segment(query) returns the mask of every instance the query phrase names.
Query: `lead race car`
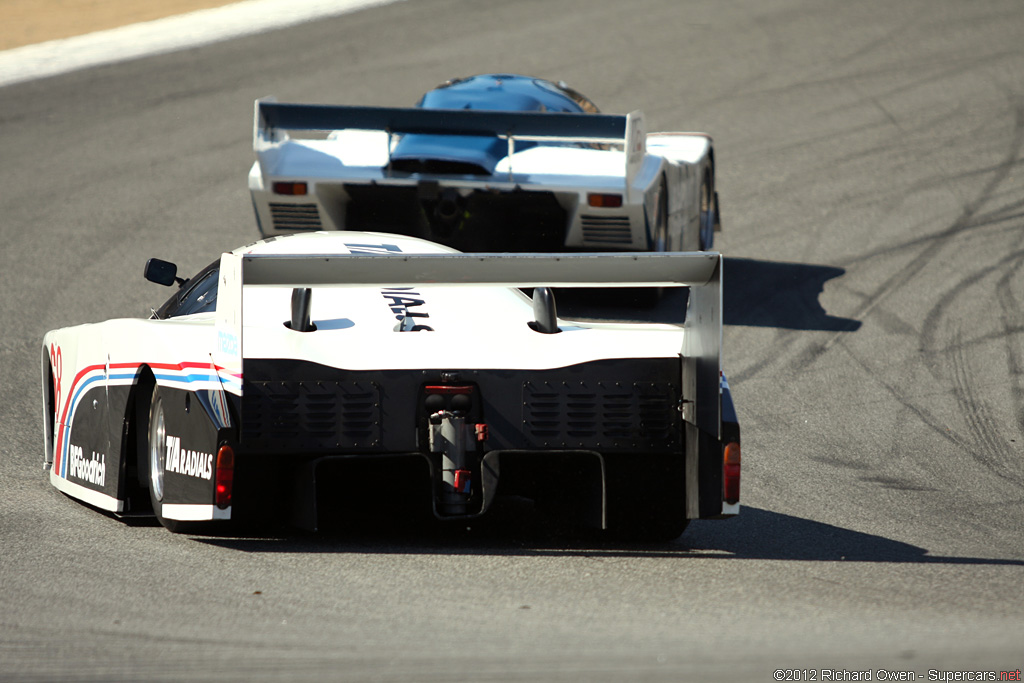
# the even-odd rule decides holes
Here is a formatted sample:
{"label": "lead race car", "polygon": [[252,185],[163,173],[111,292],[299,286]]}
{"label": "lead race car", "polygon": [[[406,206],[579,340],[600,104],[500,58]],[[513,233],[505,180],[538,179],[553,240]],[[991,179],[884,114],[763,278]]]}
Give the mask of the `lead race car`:
{"label": "lead race car", "polygon": [[[152,258],[144,270],[148,280],[180,288],[150,319],[119,319],[50,331],[42,341],[42,368],[45,468],[55,488],[90,505],[121,515],[153,514],[172,531],[197,531],[248,518],[282,518],[308,530],[319,527],[321,507],[358,499],[361,514],[385,513],[409,505],[443,520],[467,520],[484,515],[500,495],[515,495],[625,537],[664,540],[680,535],[689,519],[730,517],[739,511],[740,430],[721,368],[721,257],[716,253],[616,254],[464,254],[424,240],[392,234],[323,232],[268,239],[224,254],[188,281],[178,277],[175,265]],[[685,286],[690,288],[684,324],[571,322],[558,317],[551,287]],[[531,301],[518,287],[534,287]]]}
{"label": "lead race car", "polygon": [[720,225],[712,140],[704,133],[646,133],[643,114],[603,115],[589,99],[562,83],[509,74],[492,74],[452,80],[425,94],[414,109],[288,104],[258,99],[255,106],[254,147],[257,157],[248,178],[259,228],[264,236],[319,230],[375,230],[419,236],[465,251],[693,251],[710,249]]}

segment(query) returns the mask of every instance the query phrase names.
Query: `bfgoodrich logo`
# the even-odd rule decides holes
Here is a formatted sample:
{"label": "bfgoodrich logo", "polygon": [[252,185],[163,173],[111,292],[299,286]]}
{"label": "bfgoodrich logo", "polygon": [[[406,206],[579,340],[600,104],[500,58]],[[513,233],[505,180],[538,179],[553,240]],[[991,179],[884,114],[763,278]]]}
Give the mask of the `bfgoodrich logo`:
{"label": "bfgoodrich logo", "polygon": [[92,452],[90,459],[85,458],[83,448],[72,444],[69,449],[68,476],[96,485],[105,486],[105,455]]}

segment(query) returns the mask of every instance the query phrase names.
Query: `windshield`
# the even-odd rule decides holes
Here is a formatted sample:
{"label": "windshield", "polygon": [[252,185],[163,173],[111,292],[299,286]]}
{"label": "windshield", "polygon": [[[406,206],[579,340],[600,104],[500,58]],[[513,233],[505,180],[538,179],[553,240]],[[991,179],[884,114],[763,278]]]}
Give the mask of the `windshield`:
{"label": "windshield", "polygon": [[189,280],[154,313],[155,318],[162,319],[204,312],[215,311],[219,277],[219,259],[207,266]]}

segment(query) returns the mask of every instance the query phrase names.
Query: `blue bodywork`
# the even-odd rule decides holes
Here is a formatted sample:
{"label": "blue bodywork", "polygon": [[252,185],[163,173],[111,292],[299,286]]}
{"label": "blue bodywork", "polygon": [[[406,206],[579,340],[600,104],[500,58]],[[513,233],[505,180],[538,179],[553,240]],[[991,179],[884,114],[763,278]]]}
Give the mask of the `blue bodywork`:
{"label": "blue bodywork", "polygon": [[[597,113],[597,108],[583,96],[564,85],[526,76],[506,74],[488,74],[453,80],[425,94],[415,106],[426,109],[572,113]],[[400,171],[491,175],[499,161],[507,155],[508,146],[505,140],[494,137],[481,137],[408,134],[399,141],[391,156],[392,169]],[[517,151],[531,147],[537,143],[522,142],[516,145]]]}

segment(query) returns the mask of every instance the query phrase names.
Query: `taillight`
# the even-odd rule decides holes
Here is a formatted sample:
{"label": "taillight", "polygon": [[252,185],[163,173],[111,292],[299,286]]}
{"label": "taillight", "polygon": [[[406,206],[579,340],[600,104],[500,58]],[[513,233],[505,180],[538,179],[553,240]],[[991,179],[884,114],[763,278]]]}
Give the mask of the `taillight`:
{"label": "taillight", "polygon": [[234,456],[233,450],[228,444],[220,447],[217,454],[215,481],[215,502],[218,508],[225,509],[231,505],[233,482]]}
{"label": "taillight", "polygon": [[589,193],[587,196],[589,206],[603,208],[618,208],[622,206],[623,202],[623,198],[621,194],[605,193]]}
{"label": "taillight", "polygon": [[307,194],[308,188],[306,182],[279,181],[273,183],[273,193],[281,195],[286,195],[303,196]]}
{"label": "taillight", "polygon": [[740,489],[741,451],[739,442],[730,442],[725,447],[723,455],[723,499],[728,504],[735,504],[739,501]]}
{"label": "taillight", "polygon": [[460,411],[465,414],[472,410],[473,404],[474,385],[465,384],[439,384],[424,386],[425,397],[424,405],[429,415],[445,410]]}
{"label": "taillight", "polygon": [[464,394],[473,394],[473,385],[425,385],[425,391],[428,395],[433,394],[449,395]]}

